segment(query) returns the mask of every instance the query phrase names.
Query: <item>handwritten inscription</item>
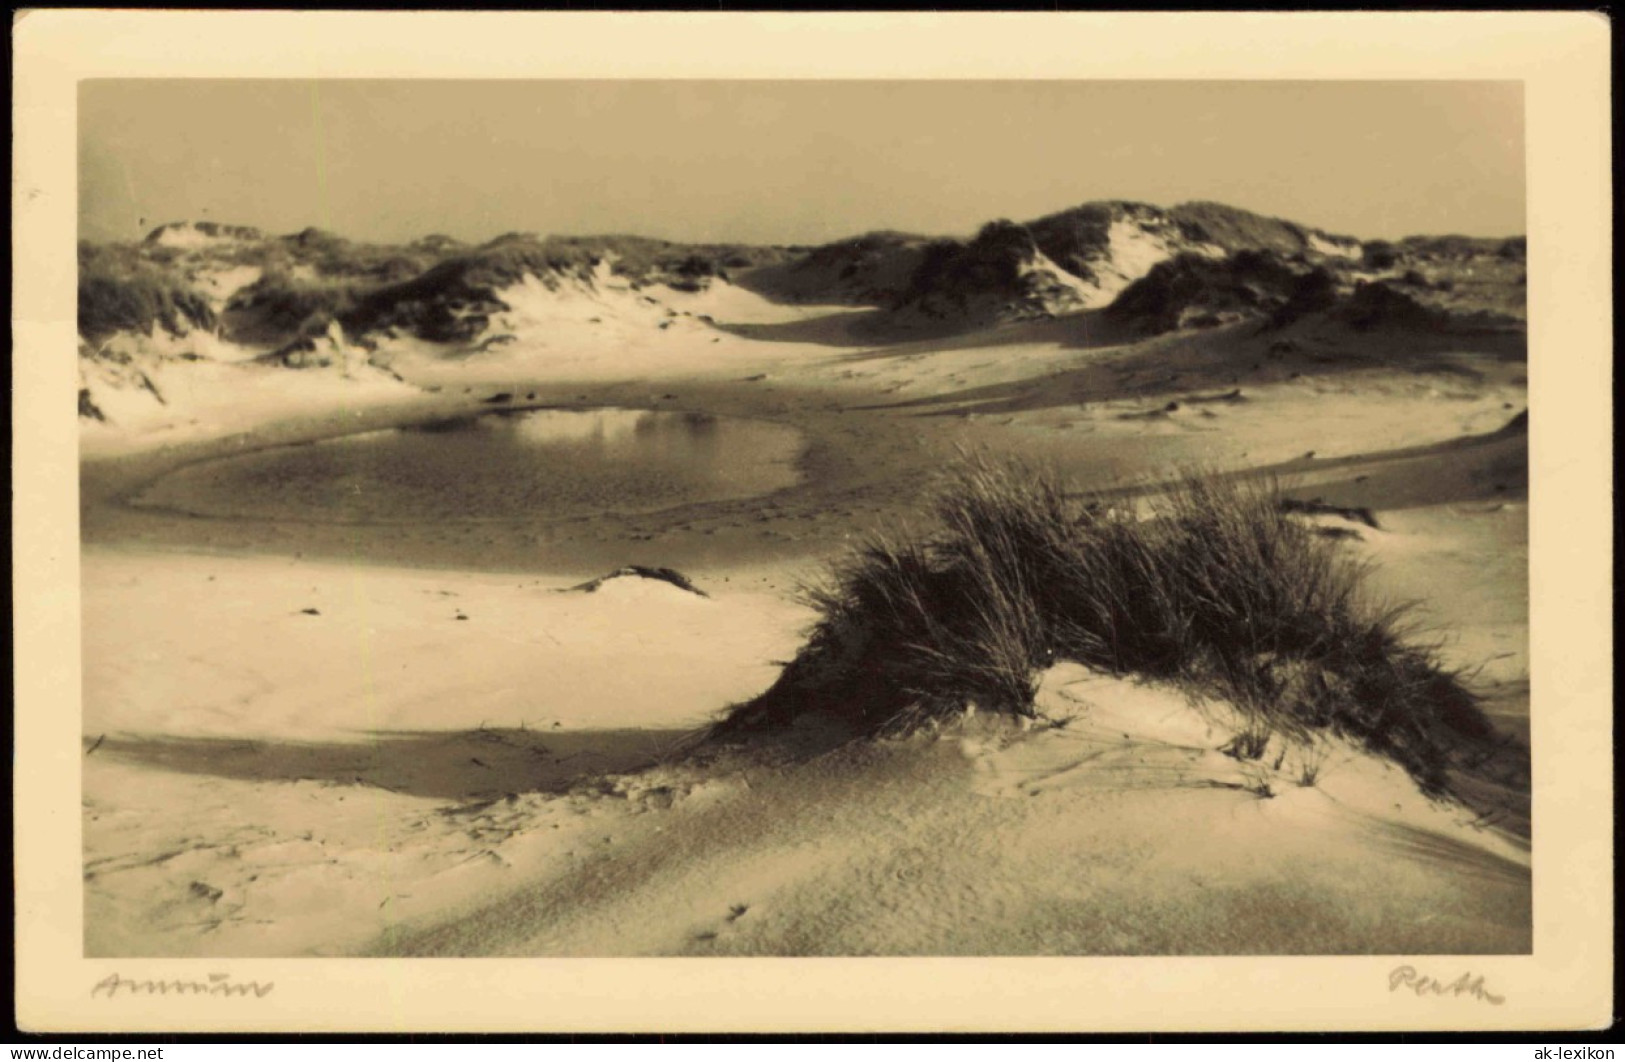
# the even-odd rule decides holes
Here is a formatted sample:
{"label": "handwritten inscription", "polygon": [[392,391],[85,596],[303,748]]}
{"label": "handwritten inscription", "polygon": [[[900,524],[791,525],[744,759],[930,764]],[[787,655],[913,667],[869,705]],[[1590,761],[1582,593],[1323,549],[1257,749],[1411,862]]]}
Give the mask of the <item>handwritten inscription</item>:
{"label": "handwritten inscription", "polygon": [[275,988],[274,982],[261,983],[256,981],[232,982],[228,974],[210,974],[207,981],[175,980],[139,980],[124,978],[115,972],[100,981],[91,990],[92,999],[104,993],[107,998],[112,998],[122,991],[130,995],[189,996],[231,996],[263,998]]}
{"label": "handwritten inscription", "polygon": [[1443,981],[1422,975],[1413,966],[1403,965],[1394,969],[1389,976],[1390,992],[1408,988],[1418,996],[1469,996],[1494,1005],[1502,1005],[1504,997],[1491,992],[1485,987],[1485,977],[1464,973],[1453,981]]}

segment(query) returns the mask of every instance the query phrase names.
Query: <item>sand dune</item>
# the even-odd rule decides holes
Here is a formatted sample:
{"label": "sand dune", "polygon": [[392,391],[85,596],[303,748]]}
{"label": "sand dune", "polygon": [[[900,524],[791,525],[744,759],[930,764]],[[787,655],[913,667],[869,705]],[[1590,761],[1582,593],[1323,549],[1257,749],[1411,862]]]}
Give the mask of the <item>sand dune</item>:
{"label": "sand dune", "polygon": [[[110,416],[83,428],[84,804],[87,955],[830,955],[1523,953],[1531,947],[1528,781],[1513,769],[1463,782],[1454,800],[1429,800],[1402,770],[1345,743],[1273,744],[1255,761],[1225,754],[1236,723],[1229,707],[1063,664],[1044,673],[1034,726],[972,715],[910,738],[835,747],[818,726],[743,746],[700,744],[697,728],[772,684],[812,617],[790,590],[864,530],[917,520],[921,495],[959,446],[1014,452],[1060,467],[1080,489],[1143,489],[1184,464],[1276,474],[1342,548],[1369,559],[1381,594],[1418,598],[1450,664],[1470,669],[1498,730],[1528,737],[1527,437],[1513,419],[1528,407],[1522,333],[1358,332],[1327,316],[1266,332],[1254,322],[1138,339],[1094,310],[952,334],[885,334],[879,308],[773,300],[770,284],[634,282],[604,262],[586,272],[509,283],[472,342],[326,332],[306,352],[329,364],[304,370],[250,362],[218,336],[136,343],[131,356],[165,400],[121,377],[91,388]],[[299,511],[268,485],[250,515],[188,507],[209,459],[486,411],[608,406],[771,420],[803,441],[792,476],[766,494],[597,515],[464,508],[450,483],[432,519],[368,528]],[[1091,282],[1103,299],[1174,251],[1157,232],[1120,221],[1103,229],[1111,265]],[[628,564],[678,567],[710,597],[633,576],[570,593],[582,580]],[[1296,240],[1321,257],[1351,256],[1352,244],[1251,220],[1246,239]],[[248,274],[219,274],[217,298]]]}
{"label": "sand dune", "polygon": [[[720,704],[749,695],[772,678],[772,660],[791,653],[802,612],[776,595],[711,585],[709,599],[648,579],[611,580],[595,593],[567,592],[565,582],[532,577],[403,572],[273,560],[91,552],[85,560],[87,947],[91,953],[214,954],[327,952],[390,923],[377,907],[400,891],[422,890],[417,906],[442,903],[441,884],[416,881],[457,866],[471,841],[461,806],[494,799],[520,835],[548,828],[559,812],[546,801],[598,776],[643,767],[664,758]],[[310,923],[284,921],[283,904],[308,904]]]}
{"label": "sand dune", "polygon": [[[1286,772],[1257,768],[1278,792],[1263,800],[1254,771],[1214,750],[1222,736],[1178,696],[1060,669],[1047,676],[1041,705],[1073,721],[1064,729],[1028,734],[972,720],[943,735],[777,766],[711,765],[704,778],[723,778],[727,787],[644,813],[633,828],[555,879],[532,880],[506,900],[377,942],[387,954],[1194,954],[1359,953],[1384,950],[1517,952],[1529,947],[1527,855],[1514,844],[1472,829],[1467,816],[1427,805],[1401,777],[1348,750],[1330,752],[1325,784],[1299,788]],[[654,778],[682,794],[694,777],[674,770]],[[1463,876],[1484,882],[1461,898]]]}

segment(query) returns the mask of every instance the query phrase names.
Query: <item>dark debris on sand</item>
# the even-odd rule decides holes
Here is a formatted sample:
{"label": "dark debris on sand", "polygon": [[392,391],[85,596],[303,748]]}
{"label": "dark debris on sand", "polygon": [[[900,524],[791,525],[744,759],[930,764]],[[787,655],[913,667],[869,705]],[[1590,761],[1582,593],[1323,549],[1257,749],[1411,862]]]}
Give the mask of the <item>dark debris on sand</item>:
{"label": "dark debris on sand", "polygon": [[687,576],[671,568],[636,565],[629,565],[614,570],[604,575],[581,584],[567,588],[567,592],[594,592],[611,579],[631,577],[650,579],[666,582],[682,590],[704,597],[709,597],[709,594],[695,586]]}

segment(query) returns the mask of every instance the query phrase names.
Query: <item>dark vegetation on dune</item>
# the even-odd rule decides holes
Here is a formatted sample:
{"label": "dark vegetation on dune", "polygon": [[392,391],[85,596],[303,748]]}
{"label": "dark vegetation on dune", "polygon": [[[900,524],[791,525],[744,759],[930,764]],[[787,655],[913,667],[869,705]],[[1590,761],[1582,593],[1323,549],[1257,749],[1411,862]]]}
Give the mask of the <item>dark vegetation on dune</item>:
{"label": "dark vegetation on dune", "polygon": [[1420,301],[1419,292],[1450,292],[1454,286],[1449,280],[1429,280],[1416,270],[1393,280],[1360,280],[1347,288],[1328,267],[1292,262],[1268,251],[1243,250],[1219,259],[1187,252],[1157,264],[1144,276],[1123,290],[1105,312],[1109,318],[1146,336],[1179,329],[1209,327],[1253,319],[1266,328],[1281,328],[1318,313],[1359,333],[1383,329],[1436,330],[1450,325],[1450,314]]}
{"label": "dark vegetation on dune", "polygon": [[217,319],[207,298],[193,288],[185,276],[172,267],[142,256],[138,248],[122,245],[101,246],[81,242],[78,249],[79,266],[77,312],[79,334],[95,343],[119,331],[150,332],[155,325],[177,335],[195,327],[214,328]]}
{"label": "dark vegetation on dune", "polygon": [[[402,247],[359,243],[317,227],[282,236],[266,236],[248,227],[201,222],[159,226],[140,244],[80,245],[81,333],[92,340],[124,329],[145,330],[157,322],[172,331],[216,326],[215,315],[190,273],[203,265],[259,267],[260,278],[233,294],[226,307],[226,328],[252,341],[287,344],[291,349],[324,332],[335,320],[353,337],[394,329],[436,342],[468,342],[485,328],[491,314],[509,309],[494,292],[531,274],[552,288],[565,278],[586,279],[603,260],[612,261],[611,272],[636,286],[663,282],[679,290],[698,291],[735,271],[782,263],[796,256],[796,249],[728,244],[683,244],[634,236],[548,237],[513,232],[474,247],[443,235],[426,236]],[[209,240],[200,246],[165,243],[166,235],[189,236],[192,229]]]}
{"label": "dark vegetation on dune", "polygon": [[[362,243],[316,227],[280,236],[213,222],[180,223],[156,228],[142,243],[80,247],[81,334],[94,341],[121,330],[221,328],[227,338],[292,350],[340,323],[349,337],[364,343],[370,333],[398,332],[441,343],[472,343],[504,309],[499,290],[532,275],[549,288],[568,282],[592,283],[601,264],[634,290],[653,283],[695,293],[723,281],[783,300],[871,305],[894,312],[894,323],[917,328],[919,315],[958,328],[1067,314],[1083,305],[1074,278],[1094,283],[1113,253],[1112,232],[1122,229],[1159,240],[1176,255],[1123,292],[1111,312],[1137,330],[1150,333],[1256,318],[1277,326],[1346,301],[1341,321],[1357,329],[1436,326],[1442,317],[1478,316],[1480,325],[1522,322],[1525,240],[1441,236],[1364,243],[1220,204],[1199,202],[1164,208],[1128,201],[1090,202],[1023,223],[995,220],[970,239],[940,239],[883,230],[817,247],[690,244],[626,235],[546,237],[516,231],[476,246],[435,234],[399,247]],[[203,269],[256,266],[261,277],[232,296],[219,323],[198,281]],[[1397,274],[1351,293],[1346,271],[1356,267]]]}
{"label": "dark vegetation on dune", "polygon": [[353,308],[359,295],[367,289],[366,285],[354,282],[319,280],[298,280],[286,273],[268,271],[258,280],[235,293],[226,306],[228,314],[253,314],[260,329],[274,336],[315,334],[324,330],[329,322]]}
{"label": "dark vegetation on dune", "polygon": [[1109,672],[1169,680],[1238,705],[1251,733],[1277,731],[1300,737],[1331,731],[1400,763],[1427,791],[1439,792],[1459,752],[1492,741],[1491,727],[1457,674],[1443,668],[1430,650],[1411,641],[1406,608],[1374,604],[1363,592],[1363,568],[1338,546],[1286,511],[1277,488],[1263,481],[1189,474],[1150,502],[1150,518],[1113,508],[1104,497],[1071,498],[1057,477],[1018,463],[971,458],[952,474],[935,499],[936,530],[920,537],[872,537],[833,565],[825,580],[803,591],[818,616],[804,647],[765,694],[731,709],[713,730],[719,739],[783,730],[822,720],[860,736],[907,730],[975,705],[986,710],[1033,717],[1038,672],[1056,660],[1071,659]]}
{"label": "dark vegetation on dune", "polygon": [[206,220],[193,222],[181,222],[162,225],[150,231],[144,241],[148,244],[157,245],[170,231],[192,229],[205,236],[217,239],[258,240],[263,238],[262,231],[254,227],[225,224]]}
{"label": "dark vegetation on dune", "polygon": [[686,244],[629,235],[583,237],[551,237],[544,243],[581,249],[598,259],[611,259],[611,272],[638,284],[663,282],[680,290],[701,290],[710,278],[730,279],[732,271],[782,263],[795,257],[794,250],[785,247],[736,244]]}
{"label": "dark vegetation on dune", "polygon": [[568,277],[585,283],[604,260],[612,261],[611,272],[637,285],[661,281],[679,290],[700,291],[715,278],[728,279],[730,269],[747,268],[782,257],[781,249],[718,245],[684,245],[632,236],[540,238],[515,232],[469,250],[444,237],[412,245],[416,255],[375,260],[366,273],[354,268],[331,271],[339,280],[292,282],[280,275],[243,292],[242,307],[269,309],[276,323],[302,338],[323,330],[329,321],[337,320],[351,337],[393,329],[434,342],[469,343],[488,327],[491,315],[511,309],[496,292],[532,276],[554,290]]}
{"label": "dark vegetation on dune", "polygon": [[1187,252],[1155,265],[1148,274],[1125,288],[1106,311],[1110,318],[1149,334],[1189,327],[1207,327],[1246,318],[1263,318],[1278,326],[1329,307],[1335,298],[1335,282],[1327,270],[1294,268],[1272,253],[1245,249],[1222,259]]}
{"label": "dark vegetation on dune", "polygon": [[909,283],[897,301],[895,309],[912,308],[934,316],[990,310],[1006,318],[1042,316],[1077,305],[1076,293],[1052,273],[1028,268],[1040,251],[1029,228],[1004,219],[986,224],[972,241],[937,240],[925,246]]}
{"label": "dark vegetation on dune", "polygon": [[1358,253],[1356,240],[1216,203],[1194,202],[1166,209],[1145,203],[1115,200],[1086,203],[1025,222],[993,221],[971,239],[932,238],[890,231],[879,231],[815,248],[775,273],[746,282],[769,293],[795,298],[863,303],[891,309],[916,308],[933,315],[989,309],[988,303],[1002,299],[1014,317],[1037,316],[1065,306],[1067,291],[1035,291],[1015,267],[1042,254],[1062,273],[1091,283],[1100,280],[1098,267],[1111,258],[1113,226],[1126,225],[1166,241],[1171,247],[1216,247],[1228,254],[1262,252],[1306,266],[1321,257],[1315,238]]}
{"label": "dark vegetation on dune", "polygon": [[1353,248],[1359,245],[1352,237],[1338,236],[1282,219],[1268,217],[1238,208],[1208,201],[1198,201],[1179,205],[1168,211],[1169,215],[1191,239],[1216,245],[1231,253],[1244,250],[1267,251],[1284,256],[1305,254],[1311,250],[1311,236],[1332,243],[1340,243]]}
{"label": "dark vegetation on dune", "polygon": [[1113,221],[1129,221],[1144,230],[1192,243],[1217,246],[1227,253],[1266,252],[1283,257],[1311,254],[1311,237],[1358,246],[1352,238],[1335,236],[1285,220],[1263,216],[1242,209],[1211,202],[1192,202],[1165,209],[1148,204],[1125,201],[1105,201],[1085,204],[1026,223],[1040,249],[1059,266],[1086,280],[1095,279],[1093,264],[1108,252]]}
{"label": "dark vegetation on dune", "polygon": [[[424,270],[445,252],[445,247],[435,247],[433,239],[416,241],[405,247],[354,242],[327,230],[310,228],[284,236],[229,240],[198,251],[199,256],[218,264],[259,266],[267,279],[293,284],[302,282],[293,278],[295,269],[302,269],[307,278],[303,283],[347,282],[360,285],[385,283],[404,279]],[[179,249],[159,248],[175,255]]]}
{"label": "dark vegetation on dune", "polygon": [[1397,248],[1401,254],[1438,259],[1468,259],[1493,256],[1512,261],[1525,261],[1527,253],[1527,241],[1525,237],[1498,238],[1470,237],[1458,235],[1412,236],[1400,240]]}
{"label": "dark vegetation on dune", "polygon": [[823,245],[789,257],[774,268],[757,271],[738,280],[746,287],[770,296],[795,301],[814,301],[860,305],[889,306],[898,302],[918,266],[931,238],[893,231],[877,231]]}
{"label": "dark vegetation on dune", "polygon": [[1357,331],[1371,331],[1383,328],[1403,328],[1421,330],[1440,328],[1448,322],[1445,314],[1422,304],[1414,297],[1383,281],[1358,282],[1352,294],[1338,304],[1333,314]]}
{"label": "dark vegetation on dune", "polygon": [[506,238],[468,254],[454,256],[409,279],[380,287],[361,295],[350,308],[337,316],[348,335],[360,336],[371,332],[397,329],[434,342],[469,342],[488,326],[490,315],[510,309],[494,291],[522,281],[526,275],[540,275],[556,286],[561,275],[586,277],[598,260],[585,248],[549,244],[522,238]]}
{"label": "dark vegetation on dune", "polygon": [[[1001,220],[986,225],[974,239],[906,243],[900,239],[870,239],[860,252],[851,242],[839,246],[850,267],[880,276],[915,255],[908,278],[893,297],[873,300],[894,310],[918,310],[930,316],[993,317],[1001,321],[1048,316],[1078,308],[1079,300],[1069,278],[1098,283],[1102,264],[1111,263],[1113,231],[1122,228],[1159,240],[1176,252],[1118,306],[1116,317],[1149,334],[1185,327],[1209,327],[1248,317],[1263,317],[1276,327],[1330,306],[1334,287],[1332,271],[1350,268],[1361,246],[1357,240],[1215,203],[1188,203],[1169,209],[1128,201],[1091,202],[1023,223]],[[1054,269],[1034,268],[1043,256]]]}
{"label": "dark vegetation on dune", "polygon": [[1160,214],[1157,208],[1138,203],[1114,202],[1089,203],[1028,222],[1025,227],[1030,231],[1037,246],[1060,267],[1085,280],[1097,280],[1094,265],[1109,250],[1111,225],[1114,219],[1125,214],[1147,220]]}

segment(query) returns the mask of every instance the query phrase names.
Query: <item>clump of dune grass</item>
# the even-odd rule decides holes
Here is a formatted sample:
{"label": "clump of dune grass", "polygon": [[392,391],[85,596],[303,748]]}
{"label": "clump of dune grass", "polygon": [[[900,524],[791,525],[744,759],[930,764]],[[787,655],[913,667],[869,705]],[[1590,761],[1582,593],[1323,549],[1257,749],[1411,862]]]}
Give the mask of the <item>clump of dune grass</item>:
{"label": "clump of dune grass", "polygon": [[1407,622],[1408,608],[1376,602],[1365,590],[1365,569],[1343,549],[1285,510],[1273,481],[1192,472],[1137,501],[1099,495],[1070,496],[1055,474],[1017,461],[970,456],[948,474],[934,500],[932,530],[916,536],[872,537],[837,561],[803,596],[818,617],[802,650],[763,696],[729,711],[718,732],[793,726],[802,714],[834,717],[860,734],[910,728],[968,707],[1032,717],[1038,672],[1056,659],[1070,659],[1107,671],[1170,681],[1237,705],[1244,718],[1243,755],[1275,732],[1303,740],[1329,733],[1353,739],[1404,766],[1425,788],[1439,789],[1456,749],[1490,738],[1490,726],[1458,674],[1443,667]]}
{"label": "clump of dune grass", "polygon": [[325,280],[300,280],[283,271],[267,271],[262,277],[234,294],[227,308],[238,313],[251,312],[268,335],[281,339],[298,338],[322,333],[332,320],[351,310],[367,289],[359,283]]}
{"label": "clump of dune grass", "polygon": [[798,717],[834,713],[863,733],[907,729],[926,720],[959,711],[973,703],[995,711],[1032,716],[1036,676],[1044,651],[1042,621],[1030,597],[1008,583],[989,550],[956,557],[944,552],[942,541],[902,541],[875,534],[833,565],[827,580],[803,586],[801,596],[820,616],[805,646],[767,695],[734,711],[724,729],[793,724]]}
{"label": "clump of dune grass", "polygon": [[1300,787],[1309,788],[1316,786],[1323,772],[1328,754],[1326,746],[1319,742],[1306,746],[1300,754],[1297,776],[1297,783]]}
{"label": "clump of dune grass", "polygon": [[178,335],[195,328],[213,329],[218,322],[207,298],[197,290],[177,271],[166,264],[143,259],[140,249],[126,245],[99,246],[81,242],[79,250],[78,299],[78,326],[79,334],[95,342],[122,330],[149,333],[156,327]]}

